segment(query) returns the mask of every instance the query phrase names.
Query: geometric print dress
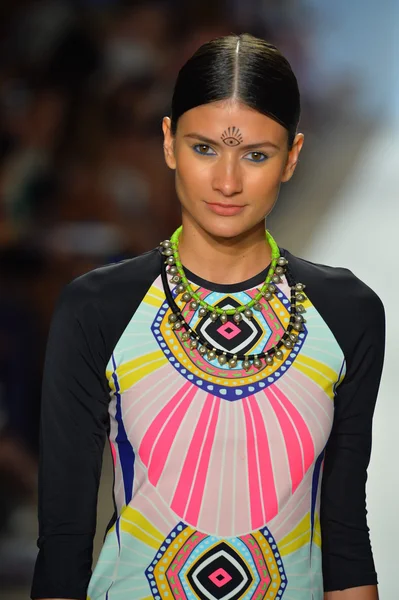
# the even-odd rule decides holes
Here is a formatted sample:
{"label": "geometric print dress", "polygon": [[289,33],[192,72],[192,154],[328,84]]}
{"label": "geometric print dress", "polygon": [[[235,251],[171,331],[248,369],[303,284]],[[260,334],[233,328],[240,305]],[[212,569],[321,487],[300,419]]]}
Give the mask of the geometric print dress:
{"label": "geometric print dress", "polygon": [[[38,557],[32,589],[32,599],[51,596],[96,600],[322,600],[324,591],[377,583],[366,519],[365,494],[366,471],[370,455],[372,417],[382,370],[384,347],[384,310],[378,296],[348,270],[311,264],[280,248],[296,281],[306,284],[305,323],[294,347],[284,350],[284,358],[257,369],[232,368],[202,356],[181,339],[182,331],[173,331],[168,319],[171,312],[160,275],[164,259],[156,249],[138,258],[98,269],[77,279],[66,288],[55,313],[47,353],[43,390]],[[182,310],[185,320],[213,347],[235,354],[258,354],[274,346],[284,333],[290,318],[290,288],[284,275],[272,300],[250,319],[221,323],[190,309],[190,301]],[[106,437],[113,457],[115,511],[106,532],[99,560],[91,572],[91,558],[102,448]],[[195,291],[209,304],[226,310],[250,302],[267,275],[266,269],[248,281],[232,285],[215,285],[186,270],[186,275]],[[76,433],[82,413],[90,434],[97,441],[85,442],[83,433]],[[58,457],[58,490],[52,488],[55,460],[46,456],[53,451]],[[72,486],[70,507],[61,500],[61,515],[54,505]],[[70,440],[56,439],[55,431],[69,425]],[[76,539],[65,542],[70,521]],[[75,369],[69,392],[61,388]],[[61,344],[71,360],[59,357]],[[74,557],[65,559],[67,547]]]}

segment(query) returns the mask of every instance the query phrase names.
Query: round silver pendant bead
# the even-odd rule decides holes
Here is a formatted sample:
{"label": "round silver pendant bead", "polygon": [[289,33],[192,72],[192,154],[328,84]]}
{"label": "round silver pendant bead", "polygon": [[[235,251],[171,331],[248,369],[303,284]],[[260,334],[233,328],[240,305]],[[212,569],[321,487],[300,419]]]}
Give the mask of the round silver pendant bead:
{"label": "round silver pendant bead", "polygon": [[257,357],[256,357],[253,362],[253,366],[258,369],[260,369],[262,367],[262,363],[260,359]]}
{"label": "round silver pendant bead", "polygon": [[227,362],[227,358],[225,354],[221,354],[223,355],[218,356],[218,361],[221,366],[225,365]]}

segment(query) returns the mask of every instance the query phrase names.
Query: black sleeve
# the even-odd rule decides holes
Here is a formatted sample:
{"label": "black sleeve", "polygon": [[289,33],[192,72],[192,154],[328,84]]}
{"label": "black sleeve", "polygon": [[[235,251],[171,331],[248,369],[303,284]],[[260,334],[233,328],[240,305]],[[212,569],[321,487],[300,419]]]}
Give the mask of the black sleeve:
{"label": "black sleeve", "polygon": [[346,365],[345,377],[337,389],[334,401],[334,418],[332,430],[326,446],[321,491],[320,517],[321,527],[324,591],[336,591],[350,588],[378,584],[367,523],[366,496],[367,470],[371,454],[372,422],[383,367],[385,346],[385,313],[383,304],[377,294],[348,269],[328,266],[309,262],[284,251],[288,258],[292,272],[296,280],[306,284],[307,295],[334,335],[344,354]]}
{"label": "black sleeve", "polygon": [[369,297],[362,310],[358,313],[357,318],[363,326],[350,360],[347,373],[342,383],[337,389],[333,427],[326,449],[321,498],[321,526],[324,587],[325,591],[342,590],[353,587],[378,584],[371,548],[367,523],[366,492],[367,468],[370,460],[372,431],[372,421],[383,365],[385,341],[385,323],[384,308],[378,297],[373,295]]}
{"label": "black sleeve", "polygon": [[63,598],[85,600],[91,574],[93,541],[96,529],[97,500],[105,440],[109,430],[109,412],[110,391],[106,377],[106,368],[116,343],[154,280],[159,276],[162,257],[156,249],[138,257],[96,269],[78,278],[65,288],[54,313],[47,346],[42,389],[39,475],[39,523],[38,554],[31,591],[31,598]]}
{"label": "black sleeve", "polygon": [[95,303],[82,298],[79,283],[75,281],[67,287],[61,297],[54,314],[47,346],[42,393],[39,477],[39,549],[30,598],[65,598],[85,600],[87,588],[91,573],[93,540],[96,527],[96,508],[103,453],[108,423],[108,392],[105,377],[105,357],[100,353],[104,346],[99,326],[100,318]]}

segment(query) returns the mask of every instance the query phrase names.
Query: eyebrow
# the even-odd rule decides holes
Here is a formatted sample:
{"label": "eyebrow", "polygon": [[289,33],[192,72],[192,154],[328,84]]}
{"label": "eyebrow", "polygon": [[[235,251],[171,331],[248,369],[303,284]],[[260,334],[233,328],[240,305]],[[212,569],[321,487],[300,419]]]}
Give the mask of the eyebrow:
{"label": "eyebrow", "polygon": [[[265,146],[274,148],[280,151],[280,147],[274,143],[268,140],[265,140],[260,142],[244,145],[239,144],[241,149],[253,149],[261,147],[265,147]],[[182,136],[185,138],[190,138],[199,140],[212,145],[220,146],[221,144],[201,134],[194,132]]]}

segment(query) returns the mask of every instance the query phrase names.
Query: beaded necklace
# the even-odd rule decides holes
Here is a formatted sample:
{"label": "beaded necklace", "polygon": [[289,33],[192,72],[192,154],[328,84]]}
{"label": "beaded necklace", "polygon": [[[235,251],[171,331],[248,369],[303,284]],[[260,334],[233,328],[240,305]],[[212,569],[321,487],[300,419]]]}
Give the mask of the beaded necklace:
{"label": "beaded necklace", "polygon": [[[263,285],[253,299],[248,303],[233,309],[222,310],[207,303],[194,291],[185,274],[178,252],[178,242],[183,227],[180,226],[169,239],[161,243],[160,250],[165,258],[165,266],[161,274],[167,300],[171,308],[171,313],[168,319],[170,325],[176,336],[180,338],[181,343],[187,345],[192,350],[197,350],[201,356],[206,356],[209,361],[218,360],[220,367],[227,364],[231,368],[237,367],[238,361],[242,361],[242,367],[245,371],[273,365],[275,359],[284,360],[284,351],[289,351],[294,347],[298,334],[303,330],[304,316],[305,310],[302,304],[306,299],[304,292],[306,286],[301,283],[295,283],[289,270],[287,258],[280,255],[280,249],[268,230],[264,233],[272,251],[272,261]],[[200,318],[208,316],[213,322],[220,320],[223,325],[232,317],[233,322],[238,323],[244,318],[249,320],[255,316],[251,310],[262,311],[264,307],[260,300],[264,299],[268,304],[272,299],[274,294],[278,291],[277,284],[282,282],[282,274],[286,277],[287,281],[291,288],[290,313],[290,319],[285,332],[279,341],[267,351],[254,355],[233,354],[210,346],[200,333],[192,328],[184,319],[181,308],[176,304],[176,300],[180,295],[185,307],[190,302],[190,310],[197,311]],[[167,274],[171,277],[170,282],[175,285],[173,298],[167,279]]]}

